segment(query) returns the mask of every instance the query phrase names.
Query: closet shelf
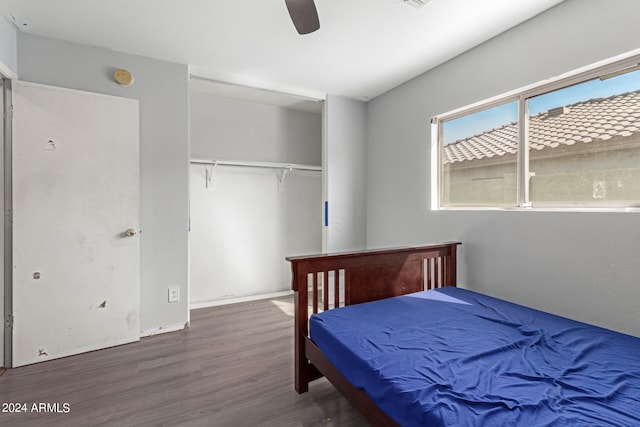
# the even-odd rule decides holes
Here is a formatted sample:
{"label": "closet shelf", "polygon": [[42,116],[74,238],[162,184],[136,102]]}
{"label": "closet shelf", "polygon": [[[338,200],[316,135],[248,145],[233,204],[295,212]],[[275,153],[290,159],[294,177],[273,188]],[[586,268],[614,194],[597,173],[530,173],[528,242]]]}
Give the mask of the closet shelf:
{"label": "closet shelf", "polygon": [[237,161],[221,160],[193,159],[189,163],[199,165],[212,166],[211,171],[208,167],[205,171],[206,188],[215,188],[215,185],[212,186],[212,181],[214,177],[216,166],[235,166],[242,167],[265,168],[282,170],[281,171],[278,184],[279,188],[283,183],[287,173],[294,170],[311,171],[323,171],[321,166],[287,163],[265,162]]}
{"label": "closet shelf", "polygon": [[267,162],[236,161],[220,160],[192,159],[189,163],[194,164],[221,166],[235,166],[246,167],[269,168],[276,169],[299,170],[318,171],[322,171],[322,167],[320,166],[300,164],[285,163]]}

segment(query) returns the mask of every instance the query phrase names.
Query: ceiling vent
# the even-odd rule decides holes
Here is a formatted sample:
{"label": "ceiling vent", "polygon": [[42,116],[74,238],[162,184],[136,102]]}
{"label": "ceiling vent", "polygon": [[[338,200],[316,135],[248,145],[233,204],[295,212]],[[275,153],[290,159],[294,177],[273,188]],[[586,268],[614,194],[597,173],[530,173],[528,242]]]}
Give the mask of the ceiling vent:
{"label": "ceiling vent", "polygon": [[430,0],[400,0],[404,3],[412,6],[418,9],[419,9],[426,5]]}

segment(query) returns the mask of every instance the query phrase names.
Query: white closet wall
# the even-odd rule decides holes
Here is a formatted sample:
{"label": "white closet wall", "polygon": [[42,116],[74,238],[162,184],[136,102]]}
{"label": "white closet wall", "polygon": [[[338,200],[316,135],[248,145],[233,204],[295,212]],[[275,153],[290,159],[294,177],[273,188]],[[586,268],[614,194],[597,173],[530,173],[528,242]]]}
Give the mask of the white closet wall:
{"label": "white closet wall", "polygon": [[212,159],[304,164],[321,166],[322,162],[322,116],[320,107],[317,113],[223,97],[197,91],[192,89],[190,93],[190,157],[197,159]]}
{"label": "white closet wall", "polygon": [[[285,256],[322,252],[322,171],[288,171],[281,184],[282,170],[258,167],[191,164],[190,180],[190,305],[203,306],[232,298],[238,298],[289,290],[291,281],[290,266]],[[190,96],[191,159],[298,164],[321,166],[322,114],[218,96],[191,88]],[[207,170],[213,174],[207,189]],[[203,83],[199,82],[195,89],[203,89]]]}
{"label": "white closet wall", "polygon": [[283,184],[279,184],[280,170],[248,167],[218,166],[208,189],[206,185],[206,165],[191,165],[191,231],[190,235],[191,279],[190,303],[195,304],[231,298],[289,290],[291,281],[290,266],[285,257],[289,255],[318,252],[321,245],[321,173],[312,171],[294,171],[287,174]]}

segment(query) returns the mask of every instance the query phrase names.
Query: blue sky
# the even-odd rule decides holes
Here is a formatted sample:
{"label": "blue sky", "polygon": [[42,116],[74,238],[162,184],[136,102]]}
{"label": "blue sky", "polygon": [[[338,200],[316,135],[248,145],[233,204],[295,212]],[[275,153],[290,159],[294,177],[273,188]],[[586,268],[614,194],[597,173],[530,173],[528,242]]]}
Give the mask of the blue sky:
{"label": "blue sky", "polygon": [[[533,115],[559,106],[568,105],[594,98],[604,97],[640,89],[640,70],[605,80],[596,79],[529,99],[529,114]],[[445,144],[483,132],[516,121],[518,117],[518,106],[516,101],[443,123],[444,140]]]}

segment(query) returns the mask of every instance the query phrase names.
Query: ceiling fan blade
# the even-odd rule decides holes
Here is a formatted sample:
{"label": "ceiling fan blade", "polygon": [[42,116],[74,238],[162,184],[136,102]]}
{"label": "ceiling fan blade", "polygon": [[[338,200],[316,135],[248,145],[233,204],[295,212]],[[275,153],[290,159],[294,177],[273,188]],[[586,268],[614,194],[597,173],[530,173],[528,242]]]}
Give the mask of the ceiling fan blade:
{"label": "ceiling fan blade", "polygon": [[299,34],[307,34],[318,30],[320,26],[319,20],[316,8],[313,0],[285,0],[285,2],[291,18]]}

